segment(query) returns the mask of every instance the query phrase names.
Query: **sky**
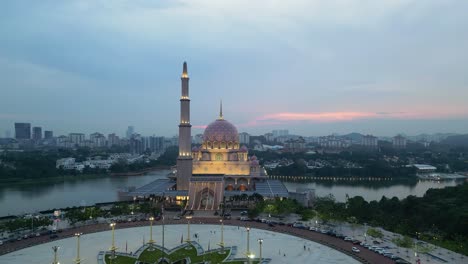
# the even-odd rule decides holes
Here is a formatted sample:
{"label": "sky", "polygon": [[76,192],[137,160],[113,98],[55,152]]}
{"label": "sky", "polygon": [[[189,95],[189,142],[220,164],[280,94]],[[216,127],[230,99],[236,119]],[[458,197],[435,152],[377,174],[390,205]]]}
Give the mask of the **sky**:
{"label": "sky", "polygon": [[73,132],[91,133],[95,132],[125,134],[128,125],[133,125],[136,132],[146,135],[177,135],[179,118],[180,78],[183,62],[187,60],[190,79],[191,122],[194,127],[192,134],[203,133],[203,128],[218,117],[219,100],[223,99],[223,117],[237,126],[238,130],[260,135],[275,129],[289,129],[290,133],[312,136],[356,132],[387,136],[403,133],[410,135],[441,132],[468,133],[468,1],[454,0],[362,0],[284,1],[140,0],[39,1],[7,0],[0,2],[0,138],[8,130],[14,135],[14,122],[29,122],[57,135]]}

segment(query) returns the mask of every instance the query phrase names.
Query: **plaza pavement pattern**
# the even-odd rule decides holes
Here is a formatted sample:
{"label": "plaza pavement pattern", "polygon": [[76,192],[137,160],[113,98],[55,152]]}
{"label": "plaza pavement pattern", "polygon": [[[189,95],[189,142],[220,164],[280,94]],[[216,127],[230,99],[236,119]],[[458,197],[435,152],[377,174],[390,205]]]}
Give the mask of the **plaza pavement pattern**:
{"label": "plaza pavement pattern", "polygon": [[[318,233],[286,226],[280,226],[270,227],[266,224],[255,222],[246,222],[235,220],[226,220],[224,238],[226,246],[237,246],[237,257],[242,257],[246,249],[246,231],[245,226],[251,226],[250,240],[251,250],[258,256],[259,246],[256,239],[263,238],[263,257],[272,259],[271,264],[288,263],[362,263],[375,263],[382,264],[393,263],[393,261],[378,254],[358,246],[362,251],[356,254],[351,251],[352,244],[341,239]],[[84,264],[91,263],[97,263],[97,255],[100,250],[108,250],[111,242],[111,232],[108,224],[98,224],[72,229],[64,230],[54,242],[47,236],[37,237],[5,244],[0,247],[0,263],[51,263],[53,254],[51,248],[54,244],[61,246],[59,256],[61,264],[72,263],[76,255],[76,240],[72,235],[77,232],[82,232],[81,243],[81,257]],[[139,222],[119,223],[115,232],[116,246],[123,252],[129,252],[137,250],[141,245],[149,240],[149,220]],[[219,219],[213,218],[193,218],[191,226],[192,237],[196,232],[202,246],[207,249],[209,243],[213,249],[220,240],[220,230]],[[181,239],[186,239],[187,233],[186,220],[166,220],[165,246],[171,248],[180,244]],[[153,237],[159,245],[161,241],[161,221],[156,221],[153,228]]]}

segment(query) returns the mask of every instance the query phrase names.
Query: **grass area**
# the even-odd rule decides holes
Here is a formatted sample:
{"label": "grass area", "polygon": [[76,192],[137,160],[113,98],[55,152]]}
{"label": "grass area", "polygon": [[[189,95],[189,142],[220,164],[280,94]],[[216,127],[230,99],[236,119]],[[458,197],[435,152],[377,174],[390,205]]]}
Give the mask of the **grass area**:
{"label": "grass area", "polygon": [[[168,255],[165,255],[165,257],[170,259],[171,262],[175,262],[186,258],[190,258],[191,262],[195,264],[199,263],[203,263],[204,260],[213,263],[223,263],[224,259],[229,256],[231,250],[226,250],[224,253],[214,252],[198,256],[197,251],[195,247],[191,245],[186,246],[175,251]],[[162,256],[162,251],[156,248],[152,251],[147,249],[142,252],[138,260],[148,263],[153,263]],[[135,258],[124,256],[117,256],[116,259],[111,260],[107,254],[105,257],[107,264],[134,264],[137,259]],[[244,261],[237,261],[228,261],[225,263],[236,264],[244,264]],[[252,261],[253,264],[260,263],[257,261]]]}
{"label": "grass area", "polygon": [[148,250],[143,251],[140,255],[139,259],[137,260],[149,263],[153,263],[156,260],[162,257],[162,251],[156,248],[152,251]]}

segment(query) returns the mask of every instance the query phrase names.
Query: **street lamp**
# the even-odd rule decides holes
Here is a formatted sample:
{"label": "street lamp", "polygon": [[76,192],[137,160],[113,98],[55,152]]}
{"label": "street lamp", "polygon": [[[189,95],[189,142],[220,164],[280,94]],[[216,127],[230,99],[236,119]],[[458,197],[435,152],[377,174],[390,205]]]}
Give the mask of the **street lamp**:
{"label": "street lamp", "polygon": [[248,227],[246,228],[247,234],[247,247],[246,256],[248,260],[248,263],[250,264],[252,263],[251,260],[252,259],[254,255],[250,252],[250,227]]}
{"label": "street lamp", "polygon": [[164,250],[165,250],[164,246],[165,240],[165,224],[164,219],[165,221],[164,216],[164,210],[160,210],[162,211],[162,217],[161,215],[162,219],[162,259],[164,259],[164,254],[165,254]]}
{"label": "street lamp", "polygon": [[110,226],[112,229],[112,245],[110,249],[112,253],[111,259],[115,259],[116,255],[115,257],[115,251],[117,248],[115,246],[115,229],[116,223],[114,222],[113,221],[110,225]]}
{"label": "street lamp", "polygon": [[154,250],[153,245],[155,241],[153,240],[152,236],[153,232],[152,231],[152,227],[154,219],[154,218],[152,215],[149,219],[150,223],[150,240],[148,242],[149,246],[150,244],[150,249],[148,250],[152,251]]}
{"label": "street lamp", "polygon": [[262,249],[263,239],[258,239],[259,245],[259,264],[263,263],[262,262]]}
{"label": "street lamp", "polygon": [[220,241],[219,246],[221,246],[222,250],[222,253],[224,253],[224,227],[223,219],[220,219],[221,227],[221,243]]}
{"label": "street lamp", "polygon": [[364,237],[365,239],[365,243],[367,243],[367,223],[364,223],[365,229]]}
{"label": "street lamp", "polygon": [[135,195],[133,198],[133,207],[131,213],[133,216],[135,208],[135,203],[137,198]]}
{"label": "street lamp", "polygon": [[81,233],[75,233],[75,237],[77,238],[77,258],[76,256],[75,262],[76,264],[80,264],[81,263],[80,254],[80,236],[83,234]]}
{"label": "street lamp", "polygon": [[190,235],[190,219],[192,219],[192,216],[186,216],[187,222],[187,238],[186,242],[190,243],[191,242]]}
{"label": "street lamp", "polygon": [[54,252],[54,259],[52,263],[53,264],[60,264],[58,261],[57,256],[57,252],[60,247],[58,246],[53,246],[52,249]]}

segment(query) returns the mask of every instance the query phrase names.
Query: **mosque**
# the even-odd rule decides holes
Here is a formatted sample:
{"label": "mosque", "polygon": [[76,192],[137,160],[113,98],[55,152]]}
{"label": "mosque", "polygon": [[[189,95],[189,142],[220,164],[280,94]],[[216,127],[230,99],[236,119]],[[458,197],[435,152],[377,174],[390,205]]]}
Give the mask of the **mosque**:
{"label": "mosque", "polygon": [[240,146],[238,132],[235,126],[224,118],[221,104],[218,118],[207,126],[204,132],[201,146],[192,147],[191,134],[189,85],[189,79],[186,62],[184,62],[181,80],[180,115],[179,134],[179,153],[176,166],[168,179],[158,180],[137,189],[128,195],[136,197],[147,197],[151,195],[172,197],[178,200],[187,200],[186,210],[218,210],[225,197],[243,194],[250,195],[254,193],[260,194],[266,198],[281,197],[288,197],[288,192],[286,188],[280,181],[268,179],[265,169],[261,167],[255,155],[250,157],[246,146]]}

